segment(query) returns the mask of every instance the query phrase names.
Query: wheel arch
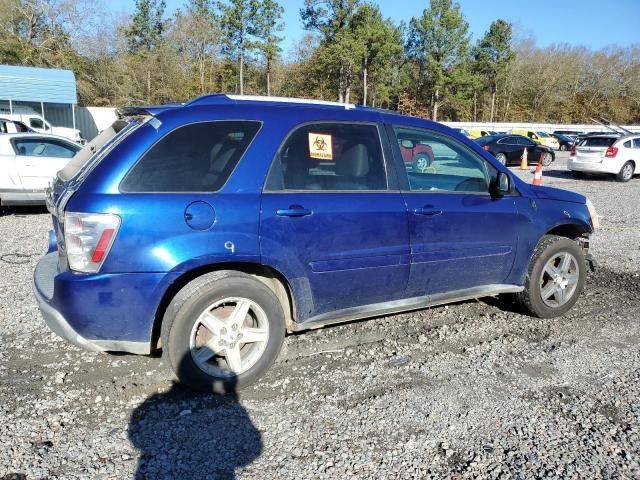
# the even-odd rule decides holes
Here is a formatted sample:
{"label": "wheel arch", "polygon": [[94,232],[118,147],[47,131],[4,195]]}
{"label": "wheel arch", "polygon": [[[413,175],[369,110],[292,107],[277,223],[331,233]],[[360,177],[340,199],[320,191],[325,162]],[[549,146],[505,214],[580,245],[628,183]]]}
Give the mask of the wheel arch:
{"label": "wheel arch", "polygon": [[257,279],[271,289],[283,306],[286,328],[288,332],[293,332],[292,326],[295,321],[295,303],[292,289],[290,283],[282,273],[272,267],[260,264],[248,262],[224,262],[204,265],[194,268],[183,273],[173,281],[165,291],[154,315],[151,340],[151,352],[157,351],[161,349],[163,318],[167,308],[177,293],[190,282],[203,275],[213,272],[225,270],[244,273]]}
{"label": "wheel arch", "polygon": [[583,225],[576,223],[564,223],[566,224],[561,224],[554,227],[545,233],[544,235],[554,235],[568,238],[572,240],[587,236],[592,232]]}

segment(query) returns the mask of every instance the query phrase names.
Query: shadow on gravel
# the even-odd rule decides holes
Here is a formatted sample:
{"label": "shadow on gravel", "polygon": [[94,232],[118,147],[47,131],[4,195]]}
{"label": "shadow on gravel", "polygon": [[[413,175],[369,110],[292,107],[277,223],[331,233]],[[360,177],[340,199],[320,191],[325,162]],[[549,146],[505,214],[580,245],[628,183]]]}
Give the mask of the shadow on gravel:
{"label": "shadow on gravel", "polygon": [[36,206],[0,206],[0,217],[5,216],[11,216],[24,217],[32,215],[39,215],[48,213],[46,206],[42,205],[38,205]]}
{"label": "shadow on gravel", "polygon": [[209,395],[196,393],[179,383],[175,383],[168,392],[151,396],[133,412],[129,425],[129,438],[141,454],[135,477],[136,480],[181,478],[191,480],[202,479],[231,480],[235,478],[235,470],[249,464],[262,454],[263,446],[261,435],[252,423],[247,412],[240,404],[235,388],[230,387],[225,395]]}

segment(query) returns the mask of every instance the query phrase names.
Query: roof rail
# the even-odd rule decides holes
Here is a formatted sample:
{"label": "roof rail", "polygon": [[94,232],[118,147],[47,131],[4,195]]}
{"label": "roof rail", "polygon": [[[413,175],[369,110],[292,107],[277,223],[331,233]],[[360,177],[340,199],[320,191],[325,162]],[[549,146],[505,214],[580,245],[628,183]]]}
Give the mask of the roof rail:
{"label": "roof rail", "polygon": [[356,108],[356,104],[319,100],[288,97],[267,96],[214,94],[199,96],[187,103],[185,106],[221,104],[228,104],[236,102],[241,102],[245,101],[250,102],[280,103],[291,104],[300,104],[339,107],[347,110]]}

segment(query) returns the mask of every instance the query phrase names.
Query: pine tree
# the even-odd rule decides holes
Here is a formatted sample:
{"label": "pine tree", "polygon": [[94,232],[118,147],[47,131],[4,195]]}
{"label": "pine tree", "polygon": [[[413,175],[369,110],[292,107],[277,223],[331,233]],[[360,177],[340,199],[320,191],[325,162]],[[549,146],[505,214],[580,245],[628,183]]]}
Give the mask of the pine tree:
{"label": "pine tree", "polygon": [[280,43],[284,39],[276,34],[284,30],[284,25],[281,20],[285,9],[275,0],[256,0],[257,2],[255,23],[256,21],[255,35],[257,39],[255,43],[256,48],[261,52],[265,60],[267,95],[271,95],[271,76],[273,63],[281,52]]}
{"label": "pine tree", "polygon": [[141,50],[151,51],[157,46],[161,39],[165,28],[163,17],[166,6],[165,0],[136,0],[136,9],[130,25],[125,29],[125,33],[127,40],[130,53],[137,53]]}

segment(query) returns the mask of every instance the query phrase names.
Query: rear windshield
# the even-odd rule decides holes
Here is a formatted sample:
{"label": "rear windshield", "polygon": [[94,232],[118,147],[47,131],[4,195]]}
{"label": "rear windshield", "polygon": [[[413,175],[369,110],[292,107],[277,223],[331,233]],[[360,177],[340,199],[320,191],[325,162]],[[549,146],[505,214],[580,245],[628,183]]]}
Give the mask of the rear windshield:
{"label": "rear windshield", "polygon": [[224,185],[256,134],[260,127],[260,122],[250,121],[212,121],[195,123],[183,126],[169,133],[157,142],[137,163],[124,179],[120,186],[121,191],[141,193],[158,192],[213,192],[218,190]]}
{"label": "rear windshield", "polygon": [[607,147],[612,146],[617,139],[617,137],[587,137],[580,142],[579,146],[584,147]]}
{"label": "rear windshield", "polygon": [[118,120],[111,125],[111,126],[104,130],[90,142],[85,145],[61,171],[57,174],[62,181],[67,181],[74,177],[92,156],[103,146],[116,135],[129,123],[123,120]]}

